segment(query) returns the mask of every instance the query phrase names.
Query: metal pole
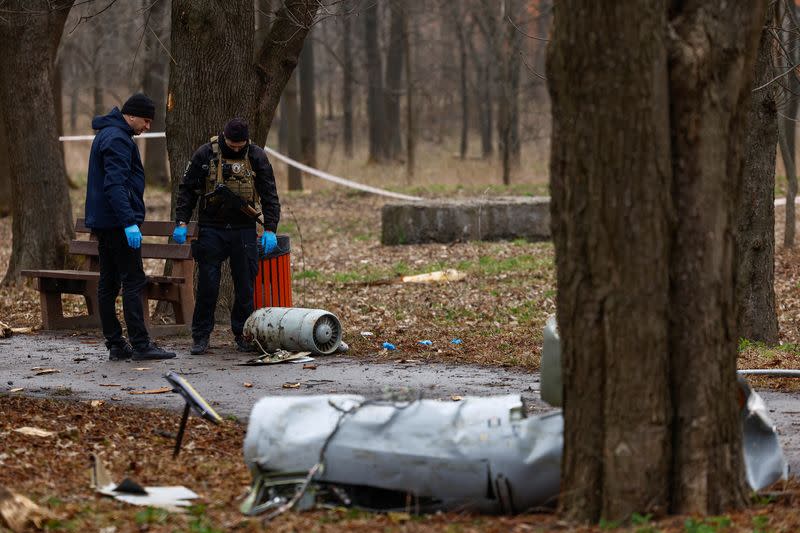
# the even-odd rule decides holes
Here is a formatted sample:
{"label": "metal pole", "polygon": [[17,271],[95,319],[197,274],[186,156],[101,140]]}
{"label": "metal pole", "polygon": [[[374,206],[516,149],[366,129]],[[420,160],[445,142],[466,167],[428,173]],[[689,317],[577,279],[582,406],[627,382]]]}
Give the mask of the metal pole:
{"label": "metal pole", "polygon": [[178,454],[179,454],[182,441],[191,408],[189,403],[187,402],[183,413],[178,432],[175,445],[173,452],[173,459],[177,458]]}

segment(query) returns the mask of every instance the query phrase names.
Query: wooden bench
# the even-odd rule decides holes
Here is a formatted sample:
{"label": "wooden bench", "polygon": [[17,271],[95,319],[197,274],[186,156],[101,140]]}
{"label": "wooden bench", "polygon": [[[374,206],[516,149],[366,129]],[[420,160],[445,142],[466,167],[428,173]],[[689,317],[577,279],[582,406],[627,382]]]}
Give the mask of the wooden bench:
{"label": "wooden bench", "polygon": [[[75,233],[89,234],[89,240],[71,240],[69,247],[69,254],[86,256],[82,270],[23,270],[22,275],[33,278],[40,296],[43,330],[101,328],[97,295],[99,276],[98,242],[84,223],[84,219],[77,219]],[[152,336],[167,335],[188,332],[194,308],[194,265],[189,242],[198,235],[197,223],[191,222],[187,229],[187,240],[186,244],[166,243],[141,243],[142,259],[160,259],[172,261],[172,274],[168,276],[147,276],[147,285],[142,295],[146,324]],[[150,324],[148,300],[166,301],[172,303],[176,324]],[[88,314],[71,317],[64,317],[61,294],[76,294],[84,297]],[[168,237],[172,235],[174,223],[167,221],[146,221],[139,226],[143,236]]]}

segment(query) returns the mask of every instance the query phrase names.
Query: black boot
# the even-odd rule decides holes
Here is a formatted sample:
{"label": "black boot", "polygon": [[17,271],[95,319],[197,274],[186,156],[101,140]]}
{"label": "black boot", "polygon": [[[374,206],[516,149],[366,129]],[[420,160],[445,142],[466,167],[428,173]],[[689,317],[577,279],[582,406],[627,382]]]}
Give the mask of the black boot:
{"label": "black boot", "polygon": [[150,360],[156,360],[171,359],[177,355],[173,352],[168,352],[160,348],[154,343],[150,342],[148,345],[138,348],[134,348],[134,352],[131,359],[135,361]]}
{"label": "black boot", "polygon": [[134,349],[128,342],[123,340],[121,343],[107,344],[108,349],[109,347],[109,361],[124,361],[130,359],[134,353]]}
{"label": "black boot", "polygon": [[207,350],[209,346],[209,337],[205,337],[193,338],[193,344],[189,352],[193,355],[199,355],[204,354]]}
{"label": "black boot", "polygon": [[237,351],[244,352],[258,352],[259,350],[255,342],[251,342],[246,339],[243,335],[236,335],[235,340]]}

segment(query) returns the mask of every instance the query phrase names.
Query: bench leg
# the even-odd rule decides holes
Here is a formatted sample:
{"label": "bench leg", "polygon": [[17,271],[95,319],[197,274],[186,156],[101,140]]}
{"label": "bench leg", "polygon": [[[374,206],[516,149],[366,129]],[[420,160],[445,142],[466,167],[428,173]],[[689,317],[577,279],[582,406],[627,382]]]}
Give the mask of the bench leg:
{"label": "bench leg", "polygon": [[60,293],[44,292],[40,292],[40,303],[42,318],[43,329],[49,330],[54,329],[59,329],[62,325],[64,319],[63,310]]}

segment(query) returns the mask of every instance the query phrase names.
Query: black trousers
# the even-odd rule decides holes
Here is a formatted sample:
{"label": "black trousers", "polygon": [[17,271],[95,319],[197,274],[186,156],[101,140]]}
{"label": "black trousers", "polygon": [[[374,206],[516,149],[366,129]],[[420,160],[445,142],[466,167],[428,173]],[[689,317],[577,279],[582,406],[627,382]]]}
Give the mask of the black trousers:
{"label": "black trousers", "polygon": [[116,314],[115,301],[122,287],[123,312],[130,342],[136,348],[146,347],[150,341],[148,332],[145,326],[143,305],[141,294],[147,283],[141,256],[141,249],[133,249],[128,244],[123,228],[94,229],[93,233],[98,239],[100,274],[98,291],[99,309],[103,332],[108,347],[123,342],[122,328]]}
{"label": "black trousers", "polygon": [[222,263],[228,258],[234,287],[234,300],[231,312],[231,328],[235,336],[242,334],[245,321],[254,310],[254,281],[257,273],[258,263],[257,234],[255,228],[233,229],[201,226],[198,237],[192,244],[193,256],[198,265],[198,277],[192,326],[192,334],[194,338],[202,338],[210,335],[214,327],[214,316],[219,293]]}

